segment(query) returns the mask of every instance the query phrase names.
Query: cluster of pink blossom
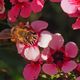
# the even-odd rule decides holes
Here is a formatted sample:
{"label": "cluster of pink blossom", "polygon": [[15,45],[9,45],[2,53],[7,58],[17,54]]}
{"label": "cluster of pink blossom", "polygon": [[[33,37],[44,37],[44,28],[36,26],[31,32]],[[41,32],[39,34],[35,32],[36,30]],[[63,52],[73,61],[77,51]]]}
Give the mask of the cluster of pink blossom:
{"label": "cluster of pink blossom", "polygon": [[[12,7],[9,11],[8,13],[8,17],[10,21],[14,22],[19,15],[24,18],[26,18],[30,16],[31,12],[37,13],[41,11],[44,5],[44,0],[31,0],[33,1],[27,0],[10,0],[11,4],[12,2]],[[16,13],[15,14],[15,12],[16,12]]]}
{"label": "cluster of pink blossom", "polygon": [[[19,15],[24,18],[28,18],[31,14],[31,12],[34,12],[35,14],[41,11],[44,5],[44,0],[31,0],[33,1],[29,0],[10,0],[11,5],[12,3],[12,7],[8,12],[8,17],[9,21],[13,22],[17,21],[16,20],[19,16]],[[0,18],[3,19],[1,18],[5,17],[6,13],[5,15],[5,5],[4,0],[0,0]]]}
{"label": "cluster of pink blossom", "polygon": [[48,27],[48,23],[44,21],[38,20],[39,21],[35,21],[30,24],[32,25],[28,25],[28,28],[33,30],[33,32],[37,35],[38,35],[36,39],[38,39],[32,43],[30,41],[29,44],[19,43],[20,42],[16,43],[16,44],[18,51],[18,53],[22,56],[27,60],[29,60],[29,62],[25,67],[23,71],[23,73],[25,80],[33,80],[37,79],[41,71],[42,72],[43,72],[51,76],[52,75],[54,75],[61,72],[66,73],[68,73],[72,71],[77,68],[78,71],[79,69],[79,67],[76,61],[75,60],[76,55],[77,57],[78,52],[78,48],[76,44],[77,43],[72,42],[68,42],[64,47],[64,40],[61,34],[57,33],[53,34],[43,29],[46,29]]}
{"label": "cluster of pink blossom", "polygon": [[[19,15],[24,18],[28,18],[31,14],[33,12],[35,14],[39,12],[43,9],[45,2],[44,0],[31,0],[33,1],[27,0],[10,0],[10,2],[12,6],[12,7],[8,12],[8,20],[12,22],[13,22],[17,21],[15,20],[18,19]],[[75,29],[80,29],[80,25],[79,24],[80,20],[79,15],[80,17],[80,9],[79,11],[80,5],[80,0],[49,0],[52,2],[60,2],[62,10],[68,14],[69,16],[73,17],[77,17],[77,19],[75,23],[73,25],[72,23],[72,27],[75,31]],[[5,5],[4,0],[0,0],[0,19],[3,19],[7,17],[6,12],[5,14],[6,9],[5,11]]]}
{"label": "cluster of pink blossom", "polygon": [[[44,0],[10,0],[10,2],[12,6],[10,10],[9,9],[8,13],[4,12],[6,11],[5,8],[5,4],[4,0],[0,0],[0,19],[4,19],[8,17],[8,20],[11,22],[15,22],[17,18],[18,19],[20,17],[26,18],[30,17],[31,13],[35,13],[34,14],[41,12],[42,8],[43,9],[45,2]],[[60,2],[60,0],[49,0],[52,2]]]}
{"label": "cluster of pink blossom", "polygon": [[[45,73],[44,74],[52,76],[60,73],[67,74],[75,70],[78,72],[80,72],[80,62],[78,65],[78,62],[74,59],[77,57],[78,53],[78,47],[75,42],[69,42],[64,45],[64,40],[61,34],[59,33],[54,33],[54,34],[47,31],[48,23],[44,21],[40,20],[37,20],[30,23],[31,24],[25,23],[27,24],[21,24],[18,26],[16,26],[11,29],[12,41],[14,41],[16,42],[16,46],[19,54],[26,60],[27,64],[24,68],[23,73],[24,79],[27,80],[34,80],[38,79],[39,74]],[[5,4],[4,0],[0,0],[0,19],[2,19],[9,18],[7,19],[11,22],[16,22],[16,21],[19,17],[26,18],[31,17],[29,16],[33,13],[36,14],[40,12],[43,8],[46,0],[10,0],[11,6],[11,7],[7,14],[6,11]],[[49,0],[52,2],[60,2],[62,10],[70,16],[73,17],[77,17],[77,19],[75,23],[71,25],[74,30],[76,29],[80,29],[80,17],[79,19],[80,13],[80,0]],[[77,79],[75,80],[80,80],[80,76],[79,76],[75,78]]]}
{"label": "cluster of pink blossom", "polygon": [[80,29],[80,25],[79,24],[80,20],[79,15],[80,17],[80,0],[61,0],[61,7],[63,11],[72,17],[77,17],[77,19],[75,23],[73,25],[72,23],[72,27],[75,31],[75,29]]}

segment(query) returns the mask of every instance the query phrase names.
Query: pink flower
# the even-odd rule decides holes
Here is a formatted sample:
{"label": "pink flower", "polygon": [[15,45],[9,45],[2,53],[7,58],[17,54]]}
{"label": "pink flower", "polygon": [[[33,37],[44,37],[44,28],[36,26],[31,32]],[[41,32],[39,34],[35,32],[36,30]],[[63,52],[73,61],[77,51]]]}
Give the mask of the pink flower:
{"label": "pink flower", "polygon": [[80,62],[77,66],[76,70],[79,72],[80,72]]}
{"label": "pink flower", "polygon": [[37,13],[41,11],[44,5],[44,0],[31,0],[33,1],[25,0],[10,0],[11,4],[12,2],[12,7],[8,13],[8,17],[11,22],[15,22],[17,20],[15,19],[19,17],[19,15],[24,18],[28,18],[33,10],[34,13]]}
{"label": "pink flower", "polygon": [[76,68],[77,67],[77,63],[73,60],[77,55],[78,51],[78,49],[77,45],[73,42],[69,42],[64,46],[66,47],[63,46],[64,40],[62,36],[60,35],[62,34],[57,33],[52,35],[54,36],[53,37],[51,41],[50,42],[49,47],[44,49],[41,55],[41,56],[44,61],[45,59],[47,63],[45,63],[42,67],[43,70],[46,74],[51,75],[56,74],[60,71],[66,73],[70,72]]}
{"label": "pink flower", "polygon": [[2,13],[4,14],[0,14],[0,19],[2,20],[6,18],[6,13]]}
{"label": "pink flower", "polygon": [[30,26],[29,27],[30,32],[28,34],[30,35],[27,35],[26,40],[28,41],[27,44],[21,43],[18,42],[16,45],[18,50],[18,54],[19,53],[27,59],[29,60],[36,61],[39,59],[40,55],[39,47],[37,46],[43,47],[41,48],[45,48],[49,46],[48,45],[52,38],[51,33],[43,29],[46,29],[48,26],[47,22],[38,20],[39,21],[36,21],[32,22]]}
{"label": "pink flower", "polygon": [[0,19],[5,19],[6,16],[5,11],[5,5],[4,0],[0,0]]}
{"label": "pink flower", "polygon": [[34,63],[30,63],[32,64],[27,64],[24,69],[23,71],[23,75],[25,80],[36,80],[37,79],[39,74],[41,70],[41,65],[37,63],[36,64]]}
{"label": "pink flower", "polygon": [[77,78],[76,80],[80,80],[80,76],[78,77]]}
{"label": "pink flower", "polygon": [[61,2],[61,6],[64,12],[65,12],[69,14],[73,14],[77,12],[78,10],[80,13],[80,0],[62,0]]}
{"label": "pink flower", "polygon": [[79,29],[80,29],[80,18],[77,18],[76,22],[73,24],[72,23],[72,27],[74,30]]}
{"label": "pink flower", "polygon": [[0,0],[0,14],[3,14],[5,11],[4,0]]}
{"label": "pink flower", "polygon": [[79,17],[80,16],[80,12],[78,11],[76,12],[68,15],[71,17]]}
{"label": "pink flower", "polygon": [[[80,0],[62,0],[61,3],[61,7],[65,13],[66,11],[67,15],[68,13],[70,17],[79,17],[80,16]],[[79,29],[80,29],[79,22],[80,22],[79,18],[78,18],[74,24],[73,23],[72,27],[74,30]]]}

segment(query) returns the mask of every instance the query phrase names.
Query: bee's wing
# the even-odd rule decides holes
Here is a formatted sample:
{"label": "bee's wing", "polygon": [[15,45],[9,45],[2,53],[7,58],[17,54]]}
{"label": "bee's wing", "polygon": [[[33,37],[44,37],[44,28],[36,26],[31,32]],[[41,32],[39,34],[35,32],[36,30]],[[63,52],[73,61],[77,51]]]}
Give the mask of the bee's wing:
{"label": "bee's wing", "polygon": [[10,29],[5,29],[1,31],[0,34],[0,40],[5,39],[10,39]]}

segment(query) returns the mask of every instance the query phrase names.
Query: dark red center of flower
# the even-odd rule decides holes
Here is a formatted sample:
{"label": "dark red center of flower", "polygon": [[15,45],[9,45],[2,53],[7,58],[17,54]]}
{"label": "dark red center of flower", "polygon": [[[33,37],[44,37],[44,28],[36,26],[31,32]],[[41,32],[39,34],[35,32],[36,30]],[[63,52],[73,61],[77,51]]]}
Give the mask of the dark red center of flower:
{"label": "dark red center of flower", "polygon": [[62,63],[64,60],[64,53],[61,51],[56,51],[53,55],[54,63],[59,64],[57,63]]}

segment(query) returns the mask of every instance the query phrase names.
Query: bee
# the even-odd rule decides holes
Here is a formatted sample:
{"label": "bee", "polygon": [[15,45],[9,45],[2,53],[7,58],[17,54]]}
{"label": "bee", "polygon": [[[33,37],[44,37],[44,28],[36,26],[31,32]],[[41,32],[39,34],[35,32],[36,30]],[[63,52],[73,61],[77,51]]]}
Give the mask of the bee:
{"label": "bee", "polygon": [[[8,29],[7,27],[7,29],[3,29],[0,33],[0,41],[3,40],[11,39],[12,38],[11,34],[13,29],[15,26],[13,26],[12,29]],[[24,24],[21,23],[20,22],[18,26],[20,26],[20,27]]]}
{"label": "bee", "polygon": [[29,46],[32,45],[36,44],[37,40],[38,42],[38,37],[39,35],[30,28],[27,27],[27,26],[20,24],[18,25],[11,28],[13,29],[5,29],[0,32],[0,40],[11,39],[12,42],[21,43],[22,43]]}
{"label": "bee", "polygon": [[37,33],[32,30],[26,27],[27,26],[21,27],[17,26],[17,27],[12,28],[11,33],[12,38],[10,39],[14,42],[18,42],[23,43],[26,45],[32,45],[37,42],[38,38],[38,34],[35,34]]}

